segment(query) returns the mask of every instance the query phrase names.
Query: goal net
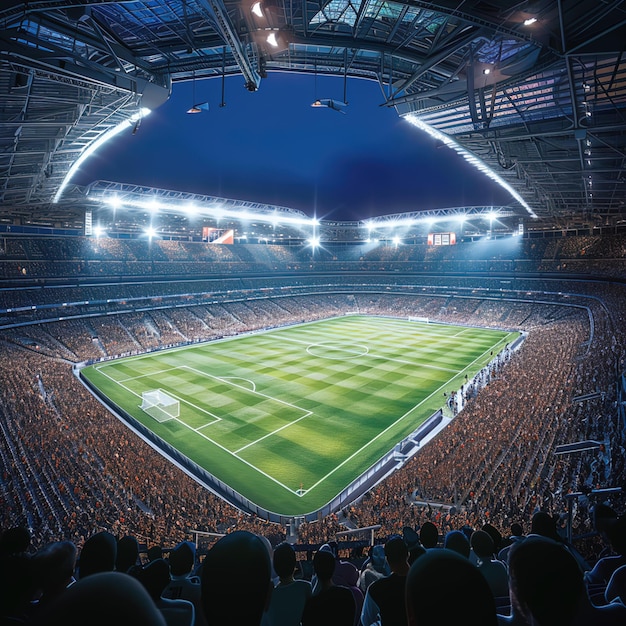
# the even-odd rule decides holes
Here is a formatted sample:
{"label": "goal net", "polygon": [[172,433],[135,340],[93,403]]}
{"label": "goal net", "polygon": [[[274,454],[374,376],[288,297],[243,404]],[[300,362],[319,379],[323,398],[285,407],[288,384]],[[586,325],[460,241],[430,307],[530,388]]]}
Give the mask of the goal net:
{"label": "goal net", "polygon": [[161,390],[151,390],[142,393],[142,403],[140,406],[141,409],[159,422],[164,422],[170,419],[179,417],[180,413],[180,402]]}

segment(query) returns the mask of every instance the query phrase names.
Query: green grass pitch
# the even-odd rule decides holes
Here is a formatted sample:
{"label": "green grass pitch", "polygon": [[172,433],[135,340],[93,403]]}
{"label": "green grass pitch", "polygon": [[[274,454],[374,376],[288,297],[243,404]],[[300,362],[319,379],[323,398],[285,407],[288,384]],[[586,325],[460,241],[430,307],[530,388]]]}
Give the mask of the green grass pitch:
{"label": "green grass pitch", "polygon": [[[108,398],[200,466],[261,507],[282,515],[301,515],[321,508],[444,404],[443,393],[456,390],[486,364],[506,343],[514,340],[519,333],[356,315],[334,318],[101,363],[84,368],[83,375]],[[142,392],[159,388],[180,401],[180,417],[160,423],[140,409]]]}

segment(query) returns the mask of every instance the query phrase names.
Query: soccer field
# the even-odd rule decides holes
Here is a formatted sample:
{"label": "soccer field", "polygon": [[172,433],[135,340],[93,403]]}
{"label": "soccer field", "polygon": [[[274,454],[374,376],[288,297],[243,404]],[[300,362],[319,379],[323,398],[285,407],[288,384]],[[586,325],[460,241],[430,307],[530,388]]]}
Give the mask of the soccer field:
{"label": "soccer field", "polygon": [[[520,333],[357,315],[340,317],[110,361],[83,368],[82,375],[116,406],[122,409],[188,458],[256,504],[279,515],[302,515],[321,508],[444,404],[443,393],[458,389],[508,343],[512,343]],[[160,422],[140,408],[144,391],[160,390],[179,402],[179,416]]]}

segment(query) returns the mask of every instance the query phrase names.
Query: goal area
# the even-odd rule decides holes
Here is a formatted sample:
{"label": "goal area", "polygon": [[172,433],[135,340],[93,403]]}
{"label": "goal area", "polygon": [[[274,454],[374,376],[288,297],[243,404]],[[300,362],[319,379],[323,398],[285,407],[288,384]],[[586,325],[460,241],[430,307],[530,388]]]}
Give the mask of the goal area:
{"label": "goal area", "polygon": [[157,390],[145,391],[142,394],[142,401],[140,408],[158,422],[164,422],[180,416],[180,402],[160,389]]}

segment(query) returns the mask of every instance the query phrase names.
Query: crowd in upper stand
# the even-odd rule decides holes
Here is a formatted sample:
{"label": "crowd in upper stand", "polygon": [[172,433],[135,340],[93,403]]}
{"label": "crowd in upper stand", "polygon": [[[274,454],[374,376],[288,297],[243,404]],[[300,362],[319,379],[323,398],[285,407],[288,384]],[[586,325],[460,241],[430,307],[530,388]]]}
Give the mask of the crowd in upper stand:
{"label": "crowd in upper stand", "polygon": [[[195,303],[187,307],[52,322],[0,331],[0,463],[3,473],[0,488],[0,529],[22,524],[32,528],[30,543],[34,551],[54,540],[70,540],[79,550],[98,530],[137,537],[142,544],[172,546],[189,538],[190,528],[215,532],[249,531],[268,538],[273,546],[285,539],[285,529],[241,512],[205,490],[130,432],[87,392],[71,371],[71,363],[102,358],[356,311],[363,313],[421,316],[448,322],[530,330],[523,346],[479,396],[468,395],[466,406],[452,423],[405,465],[351,507],[298,528],[298,541],[309,545],[322,543],[348,527],[380,524],[379,541],[408,527],[419,528],[434,522],[443,535],[464,527],[477,529],[488,523],[504,534],[514,521],[528,525],[537,509],[548,511],[561,526],[566,520],[566,494],[571,490],[621,485],[626,475],[623,425],[618,423],[614,380],[625,369],[626,317],[623,287],[606,283],[561,283],[545,279],[520,279],[502,286],[500,279],[431,277],[411,293],[385,293],[385,281],[395,289],[404,283],[391,275],[349,279],[364,284],[366,293],[324,294],[329,278],[266,279],[288,296],[243,302]],[[35,293],[39,303],[55,303],[72,294],[68,300],[91,299],[97,289],[100,297],[149,297],[159,292],[177,294],[178,283],[38,289],[0,293],[4,305],[23,296],[27,303]],[[555,445],[589,438],[606,442],[611,463],[598,451],[563,457],[552,456]],[[495,300],[478,286],[498,287],[506,289],[551,292],[529,298],[547,303]],[[574,535],[593,530],[590,499],[582,498],[574,509]],[[207,284],[207,291],[219,292],[237,282],[239,289],[253,289],[256,297],[263,294],[260,281],[235,277]],[[552,259],[558,262],[558,249],[583,258],[599,247],[591,240],[576,248],[568,238],[566,247],[556,246]],[[129,243],[113,242],[108,259],[128,256]],[[590,557],[598,556],[602,544],[591,540],[584,546]],[[174,258],[182,248],[174,241],[160,250]],[[573,403],[572,398],[598,392],[597,398]],[[67,243],[77,256],[85,243]],[[622,497],[614,496],[611,504],[624,509]],[[144,246],[134,258],[154,253]],[[534,260],[543,263],[546,245],[543,250]],[[318,293],[305,296],[301,285]],[[276,263],[293,253],[281,251]],[[563,302],[589,308],[565,308]],[[39,248],[44,265],[51,262]],[[36,248],[24,249],[34,259]],[[616,242],[611,255],[621,250]],[[267,263],[273,251],[266,250]]]}
{"label": "crowd in upper stand", "polygon": [[598,273],[623,277],[626,270],[625,252],[626,238],[622,235],[607,236],[566,237],[555,239],[527,239],[520,241],[515,238],[460,244],[454,246],[400,245],[345,245],[329,244],[314,251],[308,246],[290,246],[270,244],[212,245],[180,241],[136,239],[123,240],[107,238],[26,238],[6,237],[0,240],[0,278],[37,278],[62,277],[91,278],[131,276],[184,275],[203,277],[208,274],[245,273],[266,273],[276,271],[417,271],[546,271],[577,272],[591,269]]}

